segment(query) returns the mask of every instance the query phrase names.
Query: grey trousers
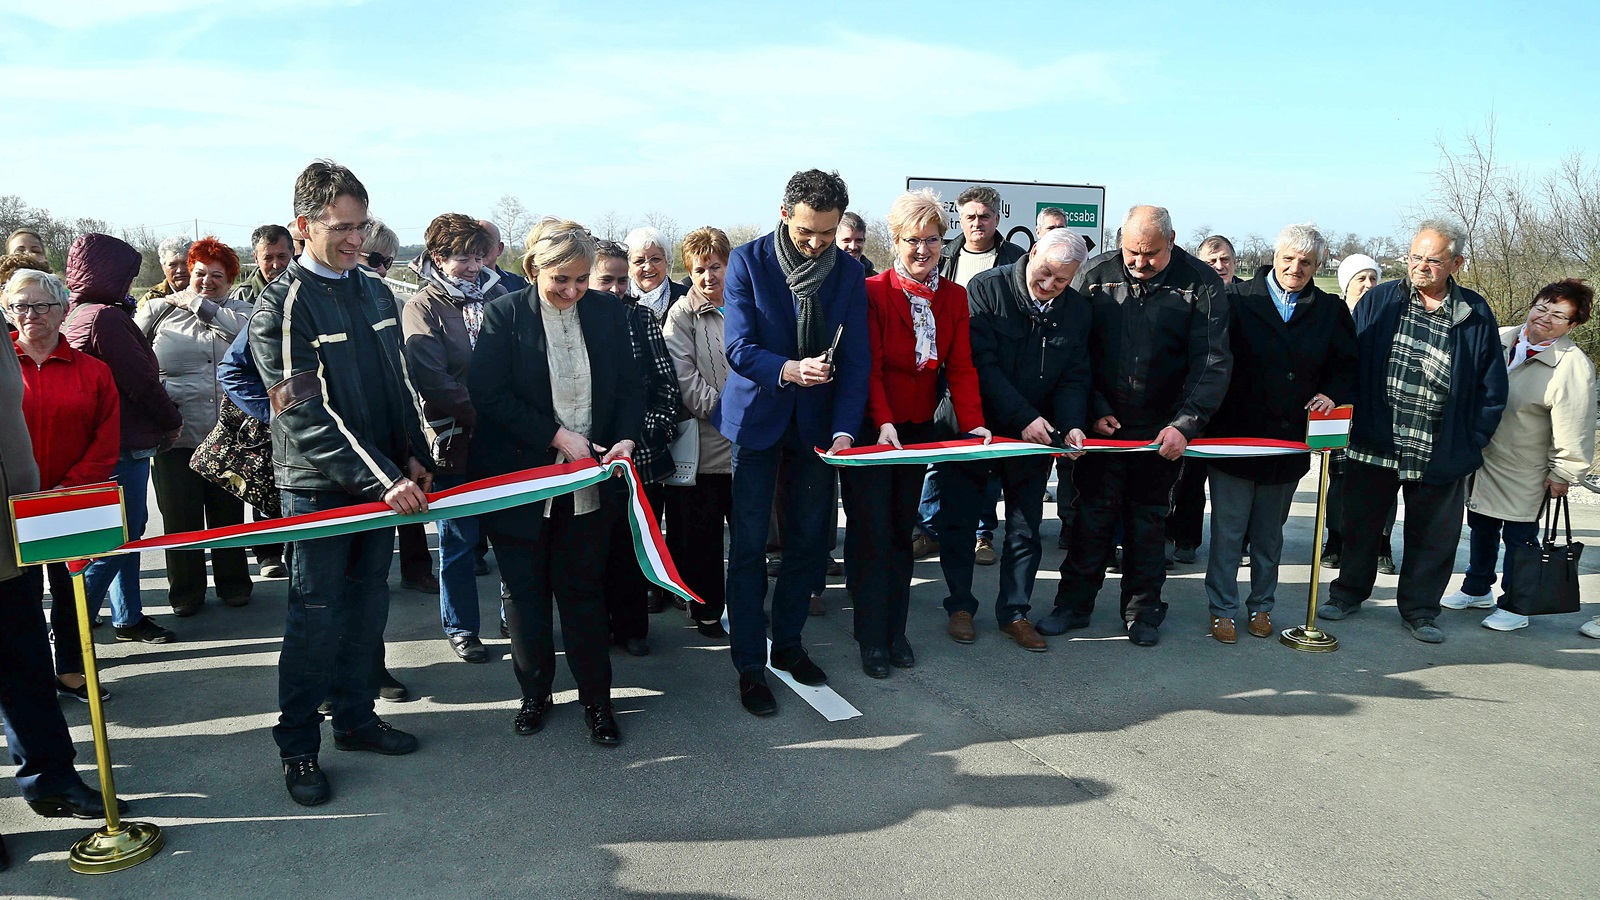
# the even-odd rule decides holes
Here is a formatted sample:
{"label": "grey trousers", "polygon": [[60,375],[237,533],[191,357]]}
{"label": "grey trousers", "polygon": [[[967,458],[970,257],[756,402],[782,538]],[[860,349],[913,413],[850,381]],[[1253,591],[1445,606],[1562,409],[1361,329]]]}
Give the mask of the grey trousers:
{"label": "grey trousers", "polygon": [[1210,539],[1205,587],[1212,616],[1233,619],[1238,611],[1238,573],[1244,541],[1248,537],[1252,561],[1247,609],[1251,613],[1269,611],[1274,607],[1284,529],[1297,484],[1262,484],[1233,476],[1212,467],[1209,472],[1211,496]]}

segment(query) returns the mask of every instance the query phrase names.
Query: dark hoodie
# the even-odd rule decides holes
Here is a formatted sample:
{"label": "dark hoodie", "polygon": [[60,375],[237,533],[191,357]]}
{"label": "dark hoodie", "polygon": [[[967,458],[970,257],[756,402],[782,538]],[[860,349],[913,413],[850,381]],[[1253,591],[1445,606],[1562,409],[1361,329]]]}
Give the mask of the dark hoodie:
{"label": "dark hoodie", "polygon": [[69,250],[65,274],[72,301],[62,331],[69,345],[104,362],[111,370],[121,398],[121,450],[124,454],[155,449],[161,445],[164,434],[181,428],[183,418],[161,384],[158,364],[149,340],[134,322],[126,305],[129,289],[141,266],[141,255],[134,247],[110,235],[91,233],[77,237]]}

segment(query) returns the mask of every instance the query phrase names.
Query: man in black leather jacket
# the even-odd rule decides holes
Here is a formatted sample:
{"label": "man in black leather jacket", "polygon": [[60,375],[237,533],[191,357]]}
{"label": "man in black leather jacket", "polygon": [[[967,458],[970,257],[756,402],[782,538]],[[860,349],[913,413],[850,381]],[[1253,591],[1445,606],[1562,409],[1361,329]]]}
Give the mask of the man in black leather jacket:
{"label": "man in black leather jacket", "polygon": [[1124,527],[1121,611],[1131,642],[1143,646],[1155,645],[1166,608],[1160,594],[1165,578],[1164,533],[1184,449],[1204,428],[1226,393],[1232,362],[1228,341],[1227,299],[1217,273],[1176,246],[1169,213],[1160,207],[1141,206],[1131,209],[1123,225],[1120,248],[1091,259],[1073,282],[1094,310],[1090,350],[1094,389],[1090,414],[1095,436],[1160,444],[1158,452],[1091,453],[1077,465],[1076,481],[1081,501],[1053,612],[1037,624],[1041,634],[1051,635],[1086,626],[1103,580],[1117,521]]}
{"label": "man in black leather jacket", "polygon": [[[397,304],[388,291],[358,271],[359,251],[370,225],[367,191],[348,168],[317,160],[296,179],[294,206],[299,228],[306,234],[305,252],[262,292],[250,325],[250,345],[271,402],[274,468],[285,517],[380,500],[400,514],[424,512],[432,479],[420,399],[412,387],[403,354]],[[369,750],[393,756],[416,750],[416,738],[388,726],[374,712],[375,668],[388,611],[387,577],[394,543],[392,527],[343,536],[300,541],[292,544],[287,615],[280,667],[280,720],[274,728],[290,796],[304,806],[326,802],[331,790],[318,764],[322,700],[331,697],[336,746],[343,750]]]}

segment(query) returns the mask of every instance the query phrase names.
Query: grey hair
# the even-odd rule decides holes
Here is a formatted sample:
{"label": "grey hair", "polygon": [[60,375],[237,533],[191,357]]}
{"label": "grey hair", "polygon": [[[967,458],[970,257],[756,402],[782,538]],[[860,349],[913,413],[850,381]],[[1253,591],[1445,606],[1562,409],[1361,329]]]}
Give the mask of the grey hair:
{"label": "grey hair", "polygon": [[379,219],[373,218],[371,229],[361,248],[360,253],[363,258],[372,253],[377,253],[386,257],[392,257],[398,254],[400,244],[398,234]]}
{"label": "grey hair", "polygon": [[1120,236],[1135,230],[1129,227],[1136,218],[1145,217],[1153,220],[1153,224],[1161,233],[1164,237],[1171,239],[1175,233],[1170,213],[1166,208],[1150,205],[1137,205],[1130,208],[1123,221],[1119,236],[1120,246]]}
{"label": "grey hair", "polygon": [[965,190],[957,197],[957,210],[972,202],[978,202],[997,215],[1000,214],[1003,201],[998,191],[986,185],[976,185]]}
{"label": "grey hair", "polygon": [[53,301],[65,307],[69,301],[69,291],[61,279],[52,274],[35,269],[20,269],[13,274],[0,291],[0,294],[10,295],[18,293],[30,285],[38,285],[49,295]]}
{"label": "grey hair", "polygon": [[1275,240],[1274,249],[1275,254],[1290,251],[1312,256],[1319,265],[1327,259],[1328,243],[1312,221],[1301,224],[1290,224],[1282,229]]}
{"label": "grey hair", "polygon": [[1465,228],[1454,220],[1438,219],[1431,219],[1421,222],[1415,232],[1419,234],[1424,231],[1433,231],[1446,239],[1448,252],[1453,257],[1464,256],[1467,242],[1467,234]]}
{"label": "grey hair", "polygon": [[648,225],[633,229],[628,233],[623,242],[629,253],[638,252],[650,246],[660,247],[664,255],[670,254],[671,248],[667,245],[666,240],[658,229]]}
{"label": "grey hair", "polygon": [[1038,255],[1052,262],[1080,264],[1086,260],[1088,253],[1087,246],[1082,236],[1068,228],[1054,228],[1045,234],[1035,243],[1034,248]]}
{"label": "grey hair", "polygon": [[167,261],[177,258],[186,258],[193,243],[191,239],[181,236],[176,236],[163,240],[158,247],[158,259],[164,265]]}
{"label": "grey hair", "polygon": [[1219,234],[1214,234],[1205,238],[1198,246],[1196,250],[1196,254],[1205,254],[1225,246],[1229,255],[1237,257],[1237,253],[1231,241],[1226,236]]}
{"label": "grey hair", "polygon": [[1067,216],[1064,210],[1058,207],[1051,206],[1043,208],[1039,211],[1036,217],[1036,228],[1042,228],[1044,221],[1047,216],[1062,218],[1064,224],[1067,219]]}

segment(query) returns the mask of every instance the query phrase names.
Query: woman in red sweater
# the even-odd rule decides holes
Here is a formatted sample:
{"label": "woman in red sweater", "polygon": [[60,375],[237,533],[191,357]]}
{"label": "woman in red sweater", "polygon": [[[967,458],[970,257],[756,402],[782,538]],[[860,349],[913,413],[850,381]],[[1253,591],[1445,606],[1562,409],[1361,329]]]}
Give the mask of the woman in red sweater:
{"label": "woman in red sweater", "polygon": [[[865,434],[876,434],[878,444],[898,446],[953,438],[949,425],[935,422],[942,380],[948,384],[957,430],[988,439],[969,342],[969,312],[966,290],[937,274],[948,219],[937,196],[927,189],[900,195],[886,219],[894,244],[894,263],[888,270],[866,280],[869,337],[872,355]],[[841,473],[848,526],[845,552],[853,595],[855,627],[864,672],[875,679],[889,676],[891,666],[910,669],[916,661],[906,633],[913,559],[912,538],[925,470],[920,466],[894,465],[843,469]]]}
{"label": "woman in red sweater", "polygon": [[[43,490],[82,486],[110,480],[118,460],[121,435],[119,394],[108,365],[71,347],[60,336],[68,300],[68,290],[60,280],[45,272],[29,269],[16,272],[3,287],[3,306],[17,328],[13,340],[23,377],[23,410]],[[64,563],[46,566],[51,593],[51,624],[54,634],[58,693],[88,702],[73,591]],[[102,687],[102,700],[110,697]]]}

